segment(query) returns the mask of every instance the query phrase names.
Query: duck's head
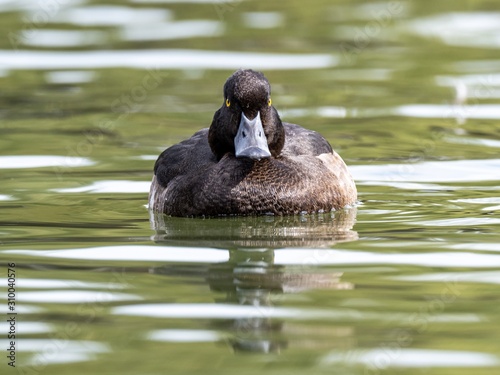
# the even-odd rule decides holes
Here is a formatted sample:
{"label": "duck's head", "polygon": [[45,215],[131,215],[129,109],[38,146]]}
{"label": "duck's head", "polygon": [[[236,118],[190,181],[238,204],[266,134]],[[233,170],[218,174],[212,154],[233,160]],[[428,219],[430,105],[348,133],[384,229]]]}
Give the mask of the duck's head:
{"label": "duck's head", "polygon": [[220,109],[215,113],[213,121],[209,131],[209,144],[217,159],[221,159],[228,152],[232,153],[238,158],[247,158],[258,160],[278,156],[283,148],[285,137],[284,129],[276,109],[272,105],[270,87],[269,83],[262,73],[251,70],[239,70],[229,77],[224,86],[224,101]]}

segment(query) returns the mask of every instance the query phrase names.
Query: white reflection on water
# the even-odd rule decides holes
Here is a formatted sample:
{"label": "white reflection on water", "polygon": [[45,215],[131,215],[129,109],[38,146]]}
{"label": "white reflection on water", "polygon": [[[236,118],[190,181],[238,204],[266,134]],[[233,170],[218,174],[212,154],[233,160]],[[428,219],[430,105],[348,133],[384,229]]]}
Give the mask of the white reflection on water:
{"label": "white reflection on water", "polygon": [[199,247],[195,248],[185,247],[149,246],[132,246],[119,246],[97,247],[78,249],[56,250],[9,250],[3,251],[4,253],[25,255],[39,257],[74,259],[102,260],[123,261],[149,261],[190,262],[196,263],[207,262],[224,262],[229,260],[229,252],[225,250],[221,250]]}
{"label": "white reflection on water", "polygon": [[416,163],[375,165],[366,165],[350,166],[350,170],[356,181],[370,181],[377,185],[385,185],[379,182],[460,182],[483,181],[500,181],[500,159],[482,159],[474,160],[436,161]]}
{"label": "white reflection on water", "polygon": [[170,40],[197,37],[212,37],[222,35],[224,29],[221,22],[209,20],[189,20],[185,21],[180,21],[161,24],[133,25],[127,25],[121,32],[121,39],[128,41],[164,40]]}
{"label": "white reflection on water", "polygon": [[49,19],[50,22],[67,23],[83,26],[108,26],[127,25],[133,23],[140,23],[144,24],[167,21],[172,16],[169,10],[157,8],[153,9],[141,8],[136,8],[121,6],[110,6],[104,5],[102,6],[88,6],[84,7],[67,9],[60,12],[54,17]]}
{"label": "white reflection on water", "polygon": [[[35,334],[48,333],[54,331],[54,327],[49,324],[41,322],[35,322],[23,320],[21,324],[22,328],[21,329],[22,334],[25,336],[29,334]],[[9,328],[10,324],[5,321],[0,321],[0,332],[9,332]]]}
{"label": "white reflection on water", "polygon": [[468,13],[450,13],[434,15],[426,18],[419,19],[409,22],[405,22],[404,27],[413,32],[425,37],[438,37],[446,44],[454,46],[461,46],[487,48],[492,48],[497,49],[500,45],[500,13],[496,12],[472,12]]}
{"label": "white reflection on water", "polygon": [[[408,322],[408,314],[369,312],[350,308],[328,309],[318,309],[308,308],[304,309],[273,306],[251,305],[242,305],[218,303],[214,304],[204,303],[158,303],[156,304],[139,304],[119,306],[112,309],[112,314],[143,317],[158,318],[191,319],[241,319],[264,318],[279,318],[295,320],[308,320],[312,319],[331,320],[347,320],[351,321],[368,320],[399,322]],[[477,314],[437,314],[428,318],[427,322],[452,323],[462,322],[473,323],[480,323],[481,319]]]}
{"label": "white reflection on water", "polygon": [[[19,314],[38,314],[42,313],[46,311],[47,310],[38,306],[34,306],[26,304],[17,304],[16,307],[16,312]],[[7,303],[3,303],[5,304],[0,304],[0,313],[5,314],[9,312]]]}
{"label": "white reflection on water", "polygon": [[60,289],[69,288],[84,288],[107,289],[122,289],[126,286],[116,283],[111,283],[109,282],[105,283],[91,282],[76,280],[52,279],[19,278],[21,279],[16,280],[16,285],[24,289],[32,288],[33,289],[51,289],[56,288]]}
{"label": "white reflection on water", "polygon": [[485,251],[500,252],[500,243],[490,243],[484,242],[482,243],[470,243],[458,244],[447,246],[449,248],[457,250],[462,250]]}
{"label": "white reflection on water", "polygon": [[39,69],[45,70],[62,69],[88,69],[125,67],[130,68],[149,69],[153,67],[160,69],[238,69],[244,67],[263,70],[284,69],[307,69],[324,68],[334,66],[338,63],[338,57],[328,54],[282,54],[247,52],[214,51],[198,50],[154,49],[144,49],[142,50],[106,50],[84,51],[38,51],[20,50],[14,51],[0,50],[0,59],[2,63],[2,69],[14,70]]}
{"label": "white reflection on water", "polygon": [[[17,350],[22,353],[31,352],[35,353],[27,363],[39,366],[42,364],[68,363],[86,361],[96,359],[96,355],[98,354],[111,352],[110,348],[106,345],[100,342],[83,340],[79,341],[73,340],[66,340],[62,341],[60,338],[48,339],[31,339],[23,338],[20,345],[18,345]],[[7,340],[0,340],[2,347],[7,347]]]}
{"label": "white reflection on water", "polygon": [[106,34],[100,31],[83,30],[50,30],[47,29],[43,30],[39,30],[35,33],[29,32],[21,32],[21,42],[25,45],[40,47],[77,47],[81,46],[102,44],[107,41]]}
{"label": "white reflection on water", "polygon": [[466,138],[454,137],[446,136],[448,137],[444,137],[444,140],[449,143],[465,144],[470,145],[476,145],[495,148],[500,148],[500,141],[491,139],[471,138]]}
{"label": "white reflection on water", "polygon": [[436,273],[424,274],[405,276],[400,276],[390,277],[390,279],[405,281],[418,282],[426,281],[427,282],[445,282],[451,278],[456,282],[484,283],[493,284],[500,284],[500,271],[482,271],[480,272],[458,272]]}
{"label": "white reflection on water", "polygon": [[242,14],[243,21],[246,26],[252,28],[262,29],[266,29],[275,28],[283,25],[284,21],[284,17],[282,13],[276,12],[247,12]]}
{"label": "white reflection on water", "polygon": [[460,118],[483,119],[500,119],[500,105],[496,104],[455,105],[423,104],[411,104],[397,107],[392,110],[392,114],[407,117],[430,118]]}
{"label": "white reflection on water", "polygon": [[10,195],[8,195],[0,194],[0,201],[9,201],[15,199]]}
{"label": "white reflection on water", "polygon": [[373,366],[376,370],[391,367],[426,368],[427,367],[476,367],[495,366],[500,363],[498,357],[493,355],[479,352],[443,350],[419,349],[409,349],[398,347],[397,350],[380,349],[366,350],[352,350],[348,353],[340,352],[337,351],[327,355],[320,360],[321,365],[329,365],[337,363],[360,364],[368,366]]}
{"label": "white reflection on water", "polygon": [[464,226],[476,226],[491,225],[500,224],[500,218],[484,217],[470,217],[468,218],[456,218],[437,220],[429,220],[425,221],[415,222],[413,224],[424,226],[440,227],[457,226],[463,227]]}
{"label": "white reflection on water", "polygon": [[227,3],[237,3],[242,1],[244,0],[129,0],[133,3],[137,3],[158,4],[186,4],[190,3],[199,4],[211,4],[216,6],[221,4],[223,5]]}
{"label": "white reflection on water", "polygon": [[[119,315],[140,316],[146,317],[194,319],[230,319],[259,318],[300,318],[304,319],[306,314],[310,317],[305,311],[299,309],[270,306],[237,305],[229,304],[212,304],[208,303],[202,304],[185,304],[178,303],[174,304],[142,304],[114,307],[111,314]],[[335,311],[330,311],[331,316],[335,315]]]}
{"label": "white reflection on water", "polygon": [[96,291],[74,290],[51,290],[49,291],[38,291],[34,292],[24,291],[19,295],[19,300],[22,302],[47,303],[61,303],[65,304],[80,303],[106,303],[120,301],[142,300],[142,297],[131,294],[121,293],[114,293],[106,291]]}
{"label": "white reflection on water", "polygon": [[87,83],[92,81],[96,77],[96,73],[92,71],[54,71],[45,73],[45,78],[48,83],[59,84],[68,84]]}
{"label": "white reflection on water", "polygon": [[347,110],[345,107],[323,106],[325,107],[311,108],[306,109],[304,108],[298,108],[282,109],[278,111],[281,117],[286,117],[290,118],[295,117],[300,117],[317,116],[329,118],[345,118],[347,115]]}
{"label": "white reflection on water", "polygon": [[449,64],[450,70],[454,70],[458,72],[465,73],[472,73],[477,74],[478,72],[482,72],[489,73],[497,71],[500,64],[500,60],[496,60],[484,58],[480,60],[470,60],[454,61]]}
{"label": "white reflection on water", "polygon": [[356,251],[338,250],[287,249],[279,249],[275,251],[275,264],[290,265],[301,265],[305,264],[312,265],[409,265],[429,267],[470,267],[468,268],[496,267],[500,266],[500,255],[485,254],[464,252],[463,253],[451,252],[401,253],[376,253]]}
{"label": "white reflection on water", "polygon": [[18,169],[31,168],[54,167],[85,167],[94,165],[95,163],[89,159],[81,157],[58,156],[44,155],[20,155],[18,156],[0,156],[0,169]]}
{"label": "white reflection on water", "polygon": [[175,329],[166,329],[162,330],[158,330],[150,332],[147,336],[147,339],[154,341],[185,343],[196,342],[215,342],[221,339],[221,335],[217,331],[201,330]]}
{"label": "white reflection on water", "polygon": [[[52,11],[51,5],[31,0],[0,0],[0,12],[4,12],[23,11],[35,13],[44,12],[44,15],[49,9]],[[54,7],[57,3],[57,9],[62,8],[69,7],[81,4],[87,0],[57,0],[57,2],[52,4]]]}
{"label": "white reflection on water", "polygon": [[[411,265],[431,267],[495,267],[500,266],[500,255],[463,252],[403,253],[378,253],[332,249],[306,249],[284,248],[275,250],[275,265],[306,265],[311,266],[318,265]],[[229,260],[229,251],[206,248],[156,246],[110,246],[79,249],[55,250],[5,250],[0,253],[54,258],[122,261],[151,261],[174,262],[207,263],[222,262]]]}
{"label": "white reflection on water", "polygon": [[52,189],[51,191],[62,193],[80,193],[84,192],[95,193],[145,193],[149,192],[151,182],[147,181],[137,181],[115,180],[106,180],[104,181],[96,181],[89,185],[72,188],[62,188]]}

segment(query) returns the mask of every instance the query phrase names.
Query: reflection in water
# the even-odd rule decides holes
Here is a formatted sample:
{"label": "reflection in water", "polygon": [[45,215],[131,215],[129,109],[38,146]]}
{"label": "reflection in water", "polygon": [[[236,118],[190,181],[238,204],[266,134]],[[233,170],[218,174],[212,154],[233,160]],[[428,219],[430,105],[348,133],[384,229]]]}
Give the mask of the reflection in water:
{"label": "reflection in water", "polygon": [[[260,311],[272,309],[274,304],[280,300],[280,296],[284,293],[296,293],[310,289],[351,289],[352,284],[340,282],[341,272],[323,273],[312,272],[305,268],[288,268],[274,264],[274,249],[264,251],[246,250],[237,250],[231,251],[230,260],[225,263],[212,265],[209,269],[207,279],[211,290],[217,292],[224,292],[226,297],[216,302],[237,304],[247,306],[254,306]],[[237,351],[268,352],[276,352],[288,346],[284,334],[287,330],[283,322],[263,315],[245,318],[235,319],[228,325],[233,334],[229,340],[233,348]]]}
{"label": "reflection in water", "polygon": [[251,66],[257,70],[294,69],[310,69],[331,67],[337,65],[340,59],[336,56],[328,54],[298,54],[241,52],[223,51],[156,49],[142,49],[138,50],[113,50],[91,51],[46,51],[24,50],[8,51],[0,50],[0,58],[2,62],[2,69],[9,70],[45,70],[68,69],[74,70],[85,69],[112,68],[122,67],[137,69],[151,69],[151,65],[156,69],[237,69],[243,66]]}
{"label": "reflection in water", "polygon": [[[228,340],[235,351],[264,352],[262,353],[277,352],[287,347],[286,333],[288,327],[272,313],[283,294],[300,292],[312,289],[352,289],[352,284],[340,281],[341,272],[319,272],[305,264],[301,266],[289,267],[274,264],[275,249],[289,246],[311,247],[329,247],[337,242],[357,239],[357,233],[352,230],[357,210],[353,208],[329,214],[296,216],[234,217],[211,219],[192,219],[172,218],[151,211],[151,223],[156,232],[154,238],[156,242],[187,246],[193,245],[203,239],[203,243],[213,247],[229,248],[229,260],[222,263],[212,263],[202,270],[190,269],[190,274],[204,274],[210,288],[215,293],[224,293],[226,297],[217,299],[217,303],[252,307],[257,313],[241,316],[233,316],[223,327],[231,331]],[[179,270],[174,270],[170,267],[158,267],[151,272],[170,275]],[[225,222],[224,226],[219,225],[221,220]]]}
{"label": "reflection in water", "polygon": [[179,246],[199,246],[201,239],[206,247],[230,249],[251,248],[257,248],[312,247],[318,248],[329,247],[339,242],[352,241],[358,238],[357,232],[352,230],[356,217],[356,207],[330,213],[313,215],[273,216],[227,217],[205,219],[201,218],[173,218],[150,211],[150,218],[151,226],[157,232],[153,238],[157,243]]}

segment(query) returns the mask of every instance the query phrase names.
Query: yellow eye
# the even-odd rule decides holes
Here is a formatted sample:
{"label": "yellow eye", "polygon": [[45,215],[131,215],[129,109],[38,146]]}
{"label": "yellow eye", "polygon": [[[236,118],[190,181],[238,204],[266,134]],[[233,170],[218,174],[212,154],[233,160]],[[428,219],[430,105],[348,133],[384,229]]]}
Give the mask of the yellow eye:
{"label": "yellow eye", "polygon": [[270,97],[268,101],[268,106],[271,106],[272,104],[272,100]]}
{"label": "yellow eye", "polygon": [[229,99],[226,99],[225,103],[226,105],[226,107],[230,107],[231,103],[230,103]]}

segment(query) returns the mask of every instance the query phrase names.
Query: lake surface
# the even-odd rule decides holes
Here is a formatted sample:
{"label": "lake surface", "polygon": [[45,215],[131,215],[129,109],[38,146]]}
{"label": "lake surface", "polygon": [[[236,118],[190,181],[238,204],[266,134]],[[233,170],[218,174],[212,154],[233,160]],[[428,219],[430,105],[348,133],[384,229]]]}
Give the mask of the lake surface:
{"label": "lake surface", "polygon": [[[500,7],[493,1],[288,1],[146,0],[118,1],[57,0],[42,2],[0,0],[0,196],[1,330],[2,374],[290,374],[497,374],[500,370]],[[263,70],[273,86],[273,102],[283,119],[321,132],[346,161],[357,182],[360,203],[355,207],[336,213],[282,217],[171,218],[148,213],[146,202],[154,161],[163,149],[210,125],[213,113],[222,103],[222,84],[239,66]],[[9,272],[15,276],[15,304],[8,304]],[[8,357],[13,326],[16,334],[13,359]]]}

